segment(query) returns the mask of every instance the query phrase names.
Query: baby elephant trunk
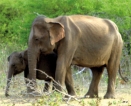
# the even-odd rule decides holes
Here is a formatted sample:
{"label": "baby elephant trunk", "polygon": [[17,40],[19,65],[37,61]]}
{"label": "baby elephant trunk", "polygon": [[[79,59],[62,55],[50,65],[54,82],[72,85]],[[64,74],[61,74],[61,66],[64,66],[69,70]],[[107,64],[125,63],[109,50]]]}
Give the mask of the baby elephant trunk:
{"label": "baby elephant trunk", "polygon": [[8,94],[10,85],[11,79],[13,75],[14,70],[13,72],[13,70],[9,70],[8,73],[7,79],[7,83],[6,87],[5,94],[6,97],[10,95]]}

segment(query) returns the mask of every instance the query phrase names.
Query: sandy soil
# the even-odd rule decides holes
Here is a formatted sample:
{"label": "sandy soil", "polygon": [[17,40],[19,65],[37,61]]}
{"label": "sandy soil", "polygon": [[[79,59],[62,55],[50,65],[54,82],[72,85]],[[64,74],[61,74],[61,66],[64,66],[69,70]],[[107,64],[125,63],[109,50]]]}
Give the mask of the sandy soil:
{"label": "sandy soil", "polygon": [[[61,105],[59,106],[131,106],[131,89],[129,87],[131,86],[123,85],[122,86],[118,86],[120,87],[116,89],[116,99],[102,99],[103,96],[106,91],[107,90],[102,89],[104,90],[101,89],[99,94],[100,98],[101,99],[89,99],[89,98],[76,100],[72,100],[68,102],[63,101]],[[2,89],[0,92],[0,106],[8,106],[6,105],[11,106],[32,106],[33,103],[38,99],[40,98],[36,97],[38,98],[30,98],[19,95],[12,95],[8,97],[6,97],[4,96],[4,92]],[[43,104],[42,106],[44,106]]]}
{"label": "sandy soil", "polygon": [[[103,99],[104,94],[105,95],[107,87],[107,83],[105,81],[106,78],[103,78],[99,85],[99,95],[100,99],[90,99],[88,98],[84,99],[72,100],[67,102],[63,101],[59,103],[61,104],[58,106],[131,106],[131,78],[130,81],[127,83],[120,82],[122,81],[118,79],[116,89],[116,99]],[[23,79],[18,76],[12,84],[11,83],[10,94],[12,96],[7,97],[6,98],[4,94],[5,90],[6,80],[4,78],[6,77],[0,78],[4,80],[0,80],[0,106],[51,106],[49,105],[34,105],[39,98],[40,100],[40,97],[35,98],[31,98],[21,95],[21,91],[25,90],[24,84],[25,84]],[[74,76],[75,88],[78,96],[81,97],[87,92],[90,82],[90,80],[87,79],[90,77],[85,77],[83,74],[81,77],[80,75],[78,79],[77,75],[75,78]],[[38,85],[42,85],[38,88],[41,88],[43,91],[43,81],[39,82],[38,81]],[[59,98],[57,101],[57,98],[52,96],[53,97],[49,99],[54,99],[54,102],[59,102]],[[49,101],[44,101],[47,102]],[[88,80],[88,82],[86,81]],[[57,106],[56,104],[55,106]],[[83,79],[84,78],[84,81]],[[85,85],[86,84],[88,85]]]}

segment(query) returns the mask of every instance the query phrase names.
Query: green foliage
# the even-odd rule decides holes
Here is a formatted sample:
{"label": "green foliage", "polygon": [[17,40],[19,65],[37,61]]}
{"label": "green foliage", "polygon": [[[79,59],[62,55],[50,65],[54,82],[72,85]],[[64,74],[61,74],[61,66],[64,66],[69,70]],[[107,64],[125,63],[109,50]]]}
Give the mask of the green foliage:
{"label": "green foliage", "polygon": [[123,38],[129,45],[128,44],[128,49],[130,49],[130,47],[131,37],[129,36],[131,33],[131,5],[130,7],[131,1],[129,0],[124,0],[126,1],[120,0],[51,0],[53,1],[45,0],[32,0],[34,1],[28,0],[4,0],[0,1],[0,39],[1,37],[0,44],[0,48],[4,45],[11,47],[15,45],[17,47],[23,47],[20,49],[24,49],[27,47],[28,37],[29,35],[32,22],[37,15],[44,15],[48,17],[56,17],[62,15],[80,14],[97,16],[99,17],[108,18],[114,21],[118,26]]}

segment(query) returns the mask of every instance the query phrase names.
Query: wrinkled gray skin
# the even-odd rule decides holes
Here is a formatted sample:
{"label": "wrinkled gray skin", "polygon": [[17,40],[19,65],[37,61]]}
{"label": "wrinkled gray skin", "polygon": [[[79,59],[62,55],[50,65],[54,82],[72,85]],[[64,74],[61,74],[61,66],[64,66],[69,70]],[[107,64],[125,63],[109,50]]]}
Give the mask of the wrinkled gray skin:
{"label": "wrinkled gray skin", "polygon": [[[9,92],[10,81],[11,81],[12,76],[14,76],[24,71],[24,77],[27,78],[29,73],[28,66],[27,50],[26,50],[22,52],[13,52],[8,58],[9,64],[8,75],[7,80],[7,84],[5,94],[5,96],[9,96],[8,92]],[[39,69],[46,73],[50,76],[54,78],[55,76],[56,61],[57,57],[55,53],[53,53],[49,55],[44,56],[46,55],[41,54],[39,60],[37,64],[37,69]],[[40,73],[42,72],[37,71],[36,74],[36,78],[40,80],[51,81],[51,79],[46,77],[45,74]],[[44,91],[48,90],[49,86],[46,82],[45,84],[44,89]]]}
{"label": "wrinkled gray skin", "polygon": [[[71,77],[72,77],[69,73],[70,71],[68,70],[72,63],[79,66],[88,67],[92,69],[93,77],[88,91],[85,95],[86,98],[86,96],[93,97],[98,97],[98,85],[105,66],[107,68],[108,76],[108,84],[107,91],[104,97],[105,98],[115,98],[115,91],[116,75],[119,69],[121,53],[122,53],[123,41],[120,33],[116,24],[110,20],[91,16],[83,15],[72,15],[70,16],[62,16],[54,18],[50,18],[41,16],[38,16],[34,21],[31,28],[28,45],[28,51],[29,79],[34,81],[34,85],[31,86],[36,87],[36,73],[34,69],[36,68],[37,60],[39,57],[39,53],[42,52],[45,54],[51,53],[54,49],[57,53],[57,57],[58,56],[56,64],[55,80],[61,84],[59,85],[64,85],[65,81],[69,80],[70,83],[72,83]],[[57,85],[55,86],[58,90],[62,90],[61,86]],[[28,92],[32,92],[33,91],[29,88],[28,87]],[[71,91],[70,95],[75,95],[75,93]]]}

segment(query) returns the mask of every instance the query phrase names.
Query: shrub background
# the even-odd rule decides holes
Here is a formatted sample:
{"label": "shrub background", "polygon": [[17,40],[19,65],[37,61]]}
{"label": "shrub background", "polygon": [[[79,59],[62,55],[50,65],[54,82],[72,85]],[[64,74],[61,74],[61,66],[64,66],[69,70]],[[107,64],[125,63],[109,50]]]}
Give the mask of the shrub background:
{"label": "shrub background", "polygon": [[131,0],[51,0],[53,1],[47,0],[1,0],[0,3],[0,50],[1,50],[6,47],[9,51],[10,52],[17,50],[23,50],[27,48],[28,37],[30,32],[30,29],[32,22],[37,15],[44,15],[51,18],[56,17],[62,15],[81,14],[87,15],[91,15],[104,18],[108,18],[114,21],[118,26],[123,38],[125,42],[125,45],[128,50],[129,54],[131,46],[130,48],[131,36],[130,38],[131,32],[131,8],[130,3],[131,5]]}

